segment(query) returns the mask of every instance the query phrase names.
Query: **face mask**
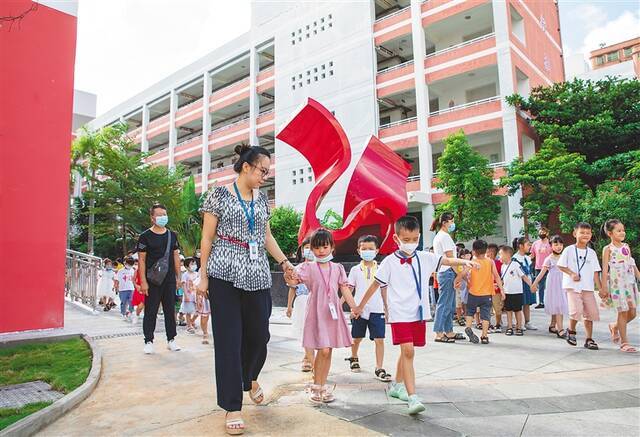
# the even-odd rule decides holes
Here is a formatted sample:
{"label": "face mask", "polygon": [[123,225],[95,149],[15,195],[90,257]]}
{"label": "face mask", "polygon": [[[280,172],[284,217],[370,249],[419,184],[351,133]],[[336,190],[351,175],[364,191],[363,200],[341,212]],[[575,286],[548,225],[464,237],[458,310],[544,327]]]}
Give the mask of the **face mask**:
{"label": "face mask", "polygon": [[455,223],[451,223],[448,227],[448,232],[451,233],[455,231],[456,227]]}
{"label": "face mask", "polygon": [[360,253],[361,258],[365,261],[370,261],[374,260],[376,255],[376,251],[374,250],[362,250]]}
{"label": "face mask", "polygon": [[155,222],[158,226],[163,227],[165,227],[168,223],[168,216],[166,215],[162,215],[164,216],[158,216],[155,218]]}
{"label": "face mask", "polygon": [[126,265],[124,266],[128,269],[132,269],[134,267],[131,265]]}
{"label": "face mask", "polygon": [[312,261],[316,258],[315,257],[312,252],[311,249],[307,248],[305,249],[303,249],[303,257],[308,260]]}
{"label": "face mask", "polygon": [[539,235],[538,233],[538,235],[540,239],[544,239],[547,238],[547,234],[540,233]]}
{"label": "face mask", "polygon": [[188,267],[190,271],[195,271],[197,267],[197,265],[195,264],[190,264],[192,265],[188,265],[190,266]]}
{"label": "face mask", "polygon": [[110,271],[114,270],[113,269],[113,267],[111,266],[107,266],[106,265],[105,270]]}
{"label": "face mask", "polygon": [[333,254],[330,254],[323,258],[315,258],[316,262],[321,263],[325,263],[330,262],[333,258]]}
{"label": "face mask", "polygon": [[[401,243],[399,239],[395,241],[400,250],[406,253],[413,254],[417,248],[419,243]],[[420,237],[420,234],[418,234],[418,241]]]}

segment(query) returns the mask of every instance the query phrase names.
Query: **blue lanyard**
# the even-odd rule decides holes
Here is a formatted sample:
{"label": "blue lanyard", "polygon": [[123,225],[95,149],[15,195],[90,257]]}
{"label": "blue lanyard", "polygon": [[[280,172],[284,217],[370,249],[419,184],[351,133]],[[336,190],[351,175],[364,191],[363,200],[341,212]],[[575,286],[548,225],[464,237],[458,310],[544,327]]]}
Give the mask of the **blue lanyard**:
{"label": "blue lanyard", "polygon": [[577,246],[574,245],[575,254],[577,267],[578,271],[578,276],[580,277],[581,270],[583,269],[586,263],[588,254],[588,248],[586,249],[584,258],[582,264],[580,264],[579,259],[578,253]]}
{"label": "blue lanyard", "polygon": [[[415,254],[415,259],[418,264],[418,274],[415,270],[412,263],[409,264],[412,270],[413,275],[420,303],[419,304],[419,311],[420,321],[424,320],[423,314],[422,297],[422,282],[421,269],[421,265],[418,254]],[[403,255],[399,252],[397,252],[400,257],[404,259],[409,259]]]}
{"label": "blue lanyard", "polygon": [[255,225],[255,215],[253,195],[250,204],[250,212],[246,205],[246,201],[243,200],[238,189],[236,182],[235,181],[233,185],[238,199],[246,216],[248,221],[249,231],[252,236]]}

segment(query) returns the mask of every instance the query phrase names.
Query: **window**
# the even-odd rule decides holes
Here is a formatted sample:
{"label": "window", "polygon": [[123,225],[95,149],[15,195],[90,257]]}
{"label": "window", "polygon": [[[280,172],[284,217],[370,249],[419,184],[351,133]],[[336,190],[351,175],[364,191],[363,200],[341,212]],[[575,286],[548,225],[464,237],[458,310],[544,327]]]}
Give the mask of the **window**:
{"label": "window", "polygon": [[595,61],[596,65],[603,65],[605,62],[605,57],[604,55],[600,55],[595,58]]}
{"label": "window", "polygon": [[312,182],[312,176],[308,176],[308,181],[311,182]]}
{"label": "window", "polygon": [[630,57],[632,54],[632,47],[628,47],[623,49],[623,56],[626,57]]}
{"label": "window", "polygon": [[511,31],[523,44],[526,43],[525,38],[525,33],[524,22],[523,18],[513,6],[509,6],[510,10],[511,26]]}
{"label": "window", "polygon": [[304,178],[300,178],[300,180],[299,178],[300,184],[304,183]]}
{"label": "window", "polygon": [[305,169],[300,169],[300,174],[303,174],[304,170]]}
{"label": "window", "polygon": [[292,183],[294,184],[292,185],[296,185],[297,182],[296,179],[293,179]]}
{"label": "window", "polygon": [[292,173],[293,176],[296,176],[296,170],[293,170]]}
{"label": "window", "polygon": [[607,54],[607,61],[610,62],[616,61],[619,60],[619,53],[620,52],[616,51]]}
{"label": "window", "polygon": [[380,125],[386,125],[390,123],[391,121],[391,116],[380,117]]}
{"label": "window", "polygon": [[308,172],[311,173],[312,169],[311,167],[308,167]]}

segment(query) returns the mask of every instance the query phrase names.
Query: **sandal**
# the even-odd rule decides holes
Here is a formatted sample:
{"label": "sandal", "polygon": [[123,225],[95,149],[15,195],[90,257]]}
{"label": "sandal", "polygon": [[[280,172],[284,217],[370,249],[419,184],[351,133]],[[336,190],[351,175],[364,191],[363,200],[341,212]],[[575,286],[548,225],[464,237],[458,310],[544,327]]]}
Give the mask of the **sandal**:
{"label": "sandal", "polygon": [[322,402],[325,403],[330,403],[335,401],[335,398],[333,394],[333,390],[335,389],[335,385],[330,390],[329,386],[326,385],[322,387],[321,394]]}
{"label": "sandal", "polygon": [[321,386],[317,385],[313,384],[315,385],[311,385],[310,390],[311,394],[309,398],[309,400],[313,403],[318,404],[322,404],[323,402],[323,391]]}
{"label": "sandal", "polygon": [[484,336],[481,336],[481,344],[489,344],[489,338]]}
{"label": "sandal", "polygon": [[[243,435],[244,431],[245,424],[242,418],[227,419],[225,415],[225,425],[226,433],[230,435]],[[227,414],[228,416],[228,411]]]}
{"label": "sandal", "polygon": [[482,328],[482,323],[477,323],[476,325],[476,329],[481,330]]}
{"label": "sandal", "polygon": [[514,330],[511,328],[507,328],[505,332],[505,335],[510,336],[514,335]]}
{"label": "sandal", "polygon": [[456,334],[452,337],[447,337],[456,340],[464,340],[467,338],[461,333],[454,333]]}
{"label": "sandal", "polygon": [[637,351],[637,349],[629,344],[627,343],[622,343],[620,348],[621,352],[630,353],[636,353]]}
{"label": "sandal", "polygon": [[345,359],[346,362],[347,360],[350,364],[350,370],[355,373],[359,373],[361,369],[359,363],[359,358],[350,357]]}
{"label": "sandal", "polygon": [[305,359],[302,364],[301,370],[306,373],[309,372],[311,372],[313,368],[312,364],[307,360]]}
{"label": "sandal", "polygon": [[523,329],[519,328],[516,328],[515,333],[516,336],[523,336],[524,334],[524,333]]}
{"label": "sandal", "polygon": [[255,403],[253,404],[260,405],[264,400],[264,393],[261,387],[259,385],[258,388],[254,391],[249,390],[249,395],[250,399]]}
{"label": "sandal", "polygon": [[620,335],[618,330],[616,324],[612,323],[608,325],[611,336],[611,338],[612,342],[617,344],[620,340]]}
{"label": "sandal", "polygon": [[445,343],[455,343],[455,338],[453,337],[449,337],[446,335],[441,336],[443,337],[438,338],[436,337],[434,341],[436,342]]}
{"label": "sandal", "polygon": [[380,368],[375,370],[375,378],[383,382],[387,382],[391,381],[391,375],[386,372],[384,368]]}
{"label": "sandal", "polygon": [[209,344],[209,342],[207,338],[203,338],[202,340],[202,344],[207,345]]}
{"label": "sandal", "polygon": [[565,339],[567,338],[567,333],[565,329],[562,329],[555,333],[558,338]]}
{"label": "sandal", "polygon": [[573,346],[577,346],[576,332],[569,329],[567,329],[567,335],[566,339],[567,343]]}
{"label": "sandal", "polygon": [[475,344],[477,344],[479,341],[478,337],[475,334],[470,327],[469,327],[465,329],[465,333],[467,334],[469,341]]}
{"label": "sandal", "polygon": [[550,332],[548,333],[557,334],[558,332],[558,330],[554,327],[556,326],[549,326],[548,331]]}
{"label": "sandal", "polygon": [[465,326],[466,324],[465,319],[461,317],[461,318],[458,319],[458,322],[459,326]]}
{"label": "sandal", "polygon": [[585,342],[584,347],[590,350],[598,350],[599,348],[596,342],[591,338],[587,338]]}

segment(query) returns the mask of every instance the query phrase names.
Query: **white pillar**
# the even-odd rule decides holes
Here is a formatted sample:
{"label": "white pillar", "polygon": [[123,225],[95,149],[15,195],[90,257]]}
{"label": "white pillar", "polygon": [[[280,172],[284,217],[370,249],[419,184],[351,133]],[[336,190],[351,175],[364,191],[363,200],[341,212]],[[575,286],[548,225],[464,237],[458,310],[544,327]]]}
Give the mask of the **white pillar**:
{"label": "white pillar", "polygon": [[149,144],[147,136],[148,127],[149,123],[149,109],[148,104],[144,103],[142,109],[142,117],[141,140],[141,151],[144,153],[148,152],[149,148]]}
{"label": "white pillar", "polygon": [[249,141],[251,145],[258,146],[259,142],[257,134],[257,120],[259,112],[259,97],[257,91],[257,78],[259,71],[259,65],[257,52],[254,45],[252,44],[249,55],[250,63],[250,78],[249,93],[250,99],[249,106],[250,110],[249,117]]}
{"label": "white pillar", "polygon": [[425,244],[433,238],[427,233],[433,219],[434,209],[432,202],[432,148],[428,136],[428,125],[429,107],[428,88],[426,83],[424,61],[426,51],[424,30],[422,26],[421,8],[422,0],[411,0],[411,15],[414,68],[414,78],[416,94],[416,105],[418,148],[420,179],[420,191],[427,194],[428,204],[422,206],[422,228]]}
{"label": "white pillar", "polygon": [[[509,4],[501,0],[492,0],[492,4],[497,53],[498,75],[501,104],[503,116],[503,149],[504,161],[508,163],[519,156],[518,133],[515,108],[506,103],[505,97],[515,92],[509,33]],[[508,241],[521,234],[524,224],[524,220],[512,216],[521,210],[520,202],[522,195],[521,190],[507,198],[507,217],[506,222],[507,226],[506,233]]]}
{"label": "white pillar", "polygon": [[208,71],[203,74],[203,85],[202,132],[202,164],[201,187],[202,194],[208,190],[208,175],[210,171],[211,158],[209,151],[209,137],[211,130],[211,116],[209,110],[209,100],[212,93],[212,79],[210,74]]}
{"label": "white pillar", "polygon": [[176,116],[178,100],[178,97],[175,89],[172,89],[170,95],[169,132],[169,160],[168,165],[170,169],[175,167],[174,157],[175,159],[175,148],[177,141],[177,132],[175,120],[176,120]]}

